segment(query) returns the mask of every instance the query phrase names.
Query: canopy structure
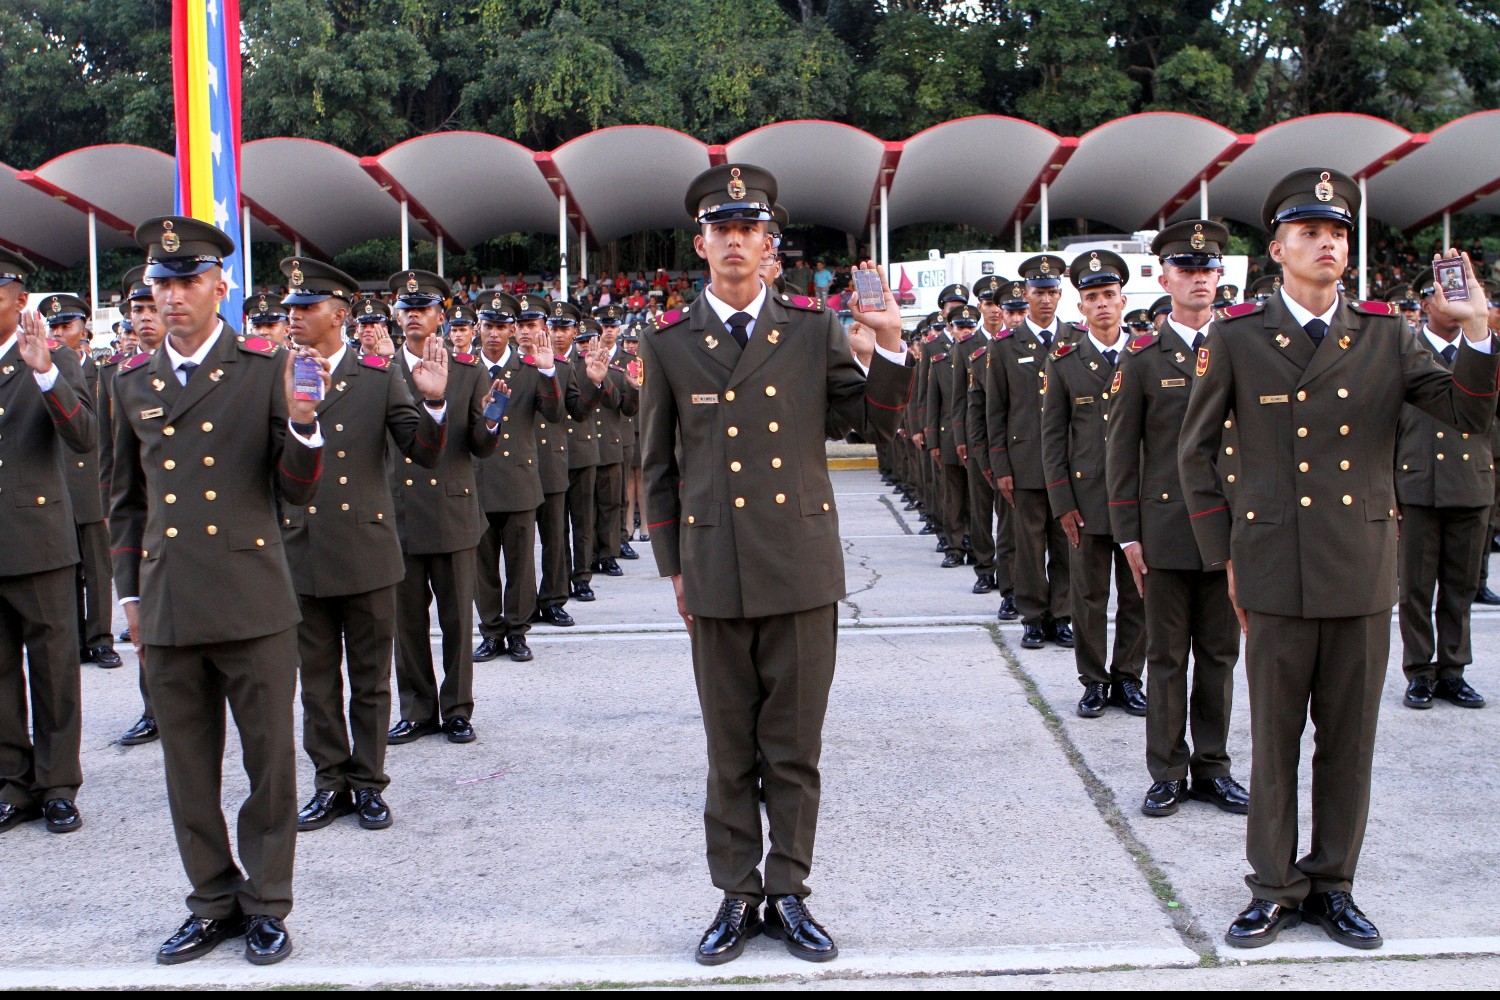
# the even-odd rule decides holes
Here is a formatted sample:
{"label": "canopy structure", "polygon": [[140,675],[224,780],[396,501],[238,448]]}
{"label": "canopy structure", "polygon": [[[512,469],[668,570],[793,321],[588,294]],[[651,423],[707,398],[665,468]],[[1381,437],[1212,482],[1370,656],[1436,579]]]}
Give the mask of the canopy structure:
{"label": "canopy structure", "polygon": [[[1500,110],[1466,115],[1428,134],[1413,134],[1390,122],[1352,113],[1295,118],[1246,136],[1195,116],[1154,111],[1113,120],[1080,137],[1059,136],[1035,124],[1001,116],[977,116],[941,123],[902,141],[887,141],[834,121],[801,120],[769,124],[717,146],[657,125],[615,126],[586,134],[552,151],[536,151],[483,132],[448,132],[419,137],[364,159],[323,143],[295,138],[262,139],[243,146],[242,209],[254,240],[290,243],[294,251],[327,257],[373,237],[399,235],[406,266],[413,229],[437,241],[440,271],[445,248],[459,251],[508,232],[557,232],[565,281],[570,237],[585,249],[644,229],[689,227],[681,198],[692,177],[712,164],[748,161],[772,170],[794,224],[818,224],[869,238],[871,251],[888,265],[891,229],[922,222],[959,222],[1020,241],[1022,225],[1039,222],[1044,246],[1051,246],[1052,219],[1076,217],[1130,232],[1189,217],[1222,217],[1257,226],[1264,192],[1299,166],[1324,165],[1353,175],[1365,189],[1363,215],[1410,231],[1461,214],[1500,214],[1500,168],[1482,151],[1500,148]],[[0,242],[66,267],[103,248],[126,246],[137,222],[172,210],[173,162],[166,154],[143,147],[106,145],[72,151],[29,171],[0,166]]]}

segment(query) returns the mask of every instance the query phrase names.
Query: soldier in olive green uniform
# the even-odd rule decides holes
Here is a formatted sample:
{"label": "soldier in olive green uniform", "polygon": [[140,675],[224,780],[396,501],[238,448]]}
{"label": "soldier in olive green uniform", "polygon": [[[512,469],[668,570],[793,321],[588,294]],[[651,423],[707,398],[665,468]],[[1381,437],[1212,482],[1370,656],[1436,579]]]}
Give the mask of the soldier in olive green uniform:
{"label": "soldier in olive green uniform", "polygon": [[557,420],[537,419],[535,435],[538,465],[542,489],[542,500],[537,509],[537,530],[541,549],[536,611],[532,615],[532,622],[571,628],[575,623],[564,607],[570,595],[569,580],[571,561],[567,528],[567,493],[570,484],[568,414],[581,412],[583,400],[570,363],[559,363],[556,346],[571,346],[571,333],[554,336],[548,331],[547,320],[549,304],[543,296],[528,294],[518,297],[517,338],[523,351],[529,343],[533,351],[545,341],[553,348],[555,375],[564,404],[564,417]]}
{"label": "soldier in olive green uniform", "polygon": [[[1174,308],[1162,330],[1134,337],[1121,360],[1119,386],[1111,395],[1106,465],[1111,529],[1131,564],[1145,605],[1148,696],[1146,759],[1151,782],[1141,809],[1149,816],[1171,816],[1189,795],[1235,813],[1248,812],[1248,793],[1232,778],[1227,744],[1239,634],[1224,572],[1205,568],[1193,537],[1179,478],[1177,454],[1187,402],[1195,380],[1196,354],[1210,322],[1228,229],[1209,220],[1188,220],[1160,230],[1150,247],[1161,263],[1160,284],[1173,296]],[[1188,678],[1189,654],[1193,659],[1191,689]],[[1192,749],[1186,738],[1191,723]]]}
{"label": "soldier in olive green uniform", "polygon": [[246,317],[248,326],[251,332],[268,340],[278,347],[285,345],[288,332],[288,317],[285,309],[273,294],[262,293],[253,300],[247,301]]}
{"label": "soldier in olive green uniform", "polygon": [[605,353],[612,392],[606,393],[596,420],[596,438],[600,453],[600,462],[596,470],[594,552],[593,569],[613,577],[623,575],[617,561],[621,554],[619,529],[627,456],[625,437],[628,420],[637,412],[639,404],[638,389],[627,376],[617,339],[622,324],[612,305],[600,312],[600,347]]}
{"label": "soldier in olive green uniform", "polygon": [[[1481,561],[1488,559],[1489,511],[1494,499],[1494,461],[1488,435],[1471,435],[1406,404],[1399,423],[1395,469],[1396,495],[1402,517],[1399,535],[1400,600],[1398,607],[1403,649],[1403,666],[1408,685],[1404,700],[1408,707],[1425,710],[1437,696],[1459,707],[1481,708],[1486,701],[1464,678],[1465,667],[1473,661],[1470,639],[1470,605],[1479,585]],[[1420,290],[1425,321],[1417,340],[1445,368],[1451,369],[1459,352],[1460,327],[1436,306],[1439,292],[1430,278]],[[1434,590],[1436,598],[1436,631],[1434,636]]]}
{"label": "soldier in olive green uniform", "polygon": [[75,800],[82,781],[80,757],[81,717],[75,579],[80,547],[63,467],[96,446],[97,424],[75,353],[64,345],[47,340],[44,323],[35,312],[26,312],[25,282],[37,268],[22,255],[0,247],[0,413],[5,421],[0,443],[0,498],[6,544],[0,552],[0,781],[0,831],[43,817],[50,832],[73,832],[83,825]]}
{"label": "soldier in olive green uniform", "polygon": [[[694,247],[708,261],[712,284],[686,312],[671,312],[641,344],[644,469],[657,569],[673,579],[680,610],[691,631],[694,668],[707,738],[709,773],[705,819],[710,873],[726,896],[696,955],[706,965],[729,961],[761,928],[760,903],[767,899],[766,932],[786,941],[793,955],[815,961],[832,959],[838,949],[805,907],[820,795],[819,763],[822,725],[834,667],[838,602],[845,594],[842,551],[824,444],[829,418],[872,441],[889,439],[899,419],[908,384],[895,299],[887,290],[885,312],[855,314],[876,332],[878,346],[867,378],[860,373],[838,321],[810,299],[772,293],[758,276],[758,264],[770,245],[764,227],[775,199],[775,179],[759,168],[730,164],[705,171],[691,187],[686,205],[700,228]],[[771,828],[771,848],[762,877],[761,790]]]}
{"label": "soldier in olive green uniform", "polygon": [[947,530],[943,522],[944,511],[939,474],[939,463],[932,458],[930,451],[935,442],[928,442],[926,434],[928,403],[929,374],[933,358],[947,350],[951,343],[947,333],[947,324],[941,312],[935,311],[927,317],[927,329],[918,354],[914,396],[910,405],[916,412],[916,432],[914,439],[919,451],[919,464],[921,472],[921,517],[926,522],[920,533],[938,535],[936,551],[945,552],[947,548]]}
{"label": "soldier in olive green uniform", "polygon": [[596,599],[591,586],[595,529],[597,517],[595,498],[599,449],[598,434],[601,409],[618,401],[602,359],[593,357],[596,352],[589,347],[593,334],[580,326],[581,314],[572,302],[553,302],[547,319],[548,327],[554,332],[553,343],[558,363],[570,368],[565,400],[569,479],[566,503],[570,545],[569,594],[580,602],[590,602]]}
{"label": "soldier in olive green uniform", "polygon": [[[1463,433],[1482,437],[1494,415],[1497,361],[1472,276],[1473,301],[1440,305],[1464,330],[1451,374],[1418,343],[1389,304],[1348,302],[1337,292],[1360,199],[1357,182],[1332,170],[1295,172],[1273,189],[1262,212],[1272,258],[1282,265],[1283,287],[1265,303],[1238,305],[1211,327],[1198,359],[1179,452],[1182,484],[1205,567],[1225,566],[1247,640],[1245,657],[1251,707],[1253,766],[1246,848],[1253,899],[1225,934],[1233,947],[1258,947],[1305,918],[1317,921],[1336,941],[1356,947],[1379,947],[1381,936],[1350,896],[1368,813],[1371,765],[1397,579],[1397,508],[1392,466],[1402,405],[1409,402]],[[1298,861],[1297,770],[1310,706],[1314,723],[1312,850]],[[1238,489],[1231,509],[1215,466],[1226,416],[1234,411],[1242,445]]]}
{"label": "soldier in olive green uniform", "polygon": [[970,518],[966,467],[958,452],[955,428],[949,419],[954,395],[954,373],[957,355],[974,335],[978,320],[977,312],[971,309],[961,323],[955,323],[954,318],[960,308],[966,307],[969,294],[967,286],[957,284],[946,287],[939,295],[939,306],[946,328],[928,359],[925,392],[923,396],[924,442],[934,464],[934,483],[941,527],[940,538],[946,541],[943,568],[961,567],[970,556],[969,524]]}
{"label": "soldier in olive green uniform", "polygon": [[[1117,365],[1126,343],[1120,325],[1128,267],[1118,255],[1102,250],[1077,256],[1069,269],[1069,278],[1079,291],[1090,328],[1073,343],[1054,349],[1047,365],[1042,417],[1042,458],[1051,508],[1072,543],[1070,573],[1073,619],[1077,626],[1075,658],[1084,692],[1076,709],[1081,717],[1099,717],[1111,703],[1134,715],[1144,716],[1148,705],[1140,683],[1144,654],[1144,607],[1125,556],[1109,524],[1105,445],[1110,396],[1119,388]],[[1106,655],[1111,566],[1113,564],[1117,605],[1113,651],[1106,669]]]}
{"label": "soldier in olive green uniform", "polygon": [[1068,541],[1059,522],[1051,515],[1043,460],[1041,418],[1048,354],[1067,341],[1070,333],[1055,317],[1065,265],[1060,257],[1043,253],[1021,263],[1020,274],[1025,283],[1026,317],[1009,332],[995,339],[989,351],[984,372],[989,467],[998,493],[1012,507],[1012,529],[1015,547],[1013,567],[1017,610],[1024,624],[1022,648],[1040,648],[1049,639],[1066,648],[1074,645],[1071,614]]}
{"label": "soldier in olive green uniform", "polygon": [[[637,396],[637,413],[623,419],[622,438],[625,450],[623,494],[620,527],[620,557],[629,560],[639,560],[639,554],[630,544],[637,524],[645,524],[641,485],[640,421],[638,416],[639,376],[641,366],[638,357],[639,334],[649,325],[649,321],[631,324],[621,335],[617,363],[621,365]],[[649,532],[641,540],[649,540]]]}
{"label": "soldier in olive green uniform", "polygon": [[[246,958],[260,964],[283,960],[292,948],[283,920],[291,908],[297,809],[292,705],[296,682],[298,605],[281,539],[277,502],[304,504],[313,499],[321,474],[321,436],[313,403],[292,398],[291,359],[266,338],[238,336],[216,313],[228,289],[221,262],[235,247],[225,233],[194,219],[167,216],[142,223],[135,234],[147,257],[153,295],[171,334],[154,354],[137,356],[123,366],[114,384],[114,466],[111,523],[116,584],[132,629],[144,644],[151,694],[160,727],[168,794],[180,854],[193,887],[187,901],[192,914],[160,948],[157,961],[169,964],[199,957],[229,936],[246,933]],[[238,727],[251,792],[239,812],[238,865],[220,807],[226,699]]]}
{"label": "soldier in olive green uniform", "polygon": [[463,354],[476,355],[478,351],[474,344],[475,339],[476,311],[473,306],[465,302],[456,302],[445,311],[445,329],[448,346],[453,354]]}
{"label": "soldier in olive green uniform", "polygon": [[981,326],[964,350],[959,351],[955,370],[954,409],[951,419],[957,431],[968,474],[971,518],[970,538],[976,556],[974,593],[987,593],[998,589],[1002,596],[997,618],[1008,622],[1019,617],[1015,604],[1012,568],[1015,551],[1010,505],[997,494],[989,461],[988,424],[986,410],[986,368],[993,343],[1004,332],[1002,303],[1014,284],[1018,296],[1021,286],[991,274],[976,283],[974,291],[979,303]]}

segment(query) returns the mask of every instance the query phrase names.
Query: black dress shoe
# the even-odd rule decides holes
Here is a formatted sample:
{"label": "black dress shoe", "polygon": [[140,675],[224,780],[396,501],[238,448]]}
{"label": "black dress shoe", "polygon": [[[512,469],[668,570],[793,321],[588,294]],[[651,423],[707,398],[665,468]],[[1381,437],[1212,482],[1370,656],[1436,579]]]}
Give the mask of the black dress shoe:
{"label": "black dress shoe", "polygon": [[602,559],[603,568],[602,572],[611,577],[619,577],[623,576],[623,570],[619,565],[616,559],[612,558]]}
{"label": "black dress shoe", "polygon": [[487,662],[496,658],[502,650],[502,637],[484,637],[480,643],[473,651],[472,658],[474,662]]}
{"label": "black dress shoe", "polygon": [[251,964],[266,965],[277,963],[289,957],[292,951],[292,941],[281,919],[265,915],[251,915],[246,918],[245,943],[245,957]]}
{"label": "black dress shoe", "polygon": [[299,832],[307,832],[321,829],[331,824],[337,818],[350,814],[354,809],[353,799],[347,790],[318,790],[297,815],[297,828]]}
{"label": "black dress shoe", "polygon": [[939,552],[944,552],[950,547],[945,536],[939,535],[936,541],[936,545],[934,551]]}
{"label": "black dress shoe", "polygon": [[1103,715],[1107,704],[1107,685],[1099,682],[1090,682],[1085,685],[1085,692],[1077,704],[1076,711],[1077,715],[1084,718],[1096,718]]}
{"label": "black dress shoe", "polygon": [[[923,526],[918,533],[922,535],[930,535],[936,533],[936,529],[930,522],[923,525]],[[947,547],[944,545],[939,545],[939,551]]]}
{"label": "black dress shoe", "polygon": [[1022,648],[1031,649],[1038,649],[1044,646],[1047,636],[1046,629],[1042,623],[1034,621],[1024,623],[1021,644]]}
{"label": "black dress shoe", "polygon": [[70,833],[82,828],[84,822],[75,804],[71,799],[53,798],[45,803],[43,810],[47,831],[54,833]]}
{"label": "black dress shoe", "polygon": [[1019,613],[1016,607],[1014,595],[1011,593],[1004,593],[1002,597],[997,614],[998,620],[1005,621],[1012,621],[1019,618]]}
{"label": "black dress shoe", "polygon": [[1472,603],[1492,606],[1496,605],[1500,605],[1500,597],[1486,585],[1480,587]]}
{"label": "black dress shoe", "polygon": [[650,534],[644,530],[640,530],[637,535],[637,540],[644,542],[649,542],[651,538]]}
{"label": "black dress shoe", "polygon": [[446,734],[448,741],[454,743],[471,743],[477,738],[469,719],[463,716],[455,716],[443,722],[442,729]]}
{"label": "black dress shoe", "polygon": [[120,632],[117,636],[117,641],[124,643],[130,643],[132,640],[130,631],[126,629]]}
{"label": "black dress shoe", "polygon": [[0,833],[22,823],[36,820],[42,818],[42,810],[35,805],[23,806],[18,806],[8,802],[0,802]]}
{"label": "black dress shoe", "polygon": [[1072,649],[1075,645],[1075,638],[1070,619],[1056,619],[1052,627],[1052,640],[1062,647]]}
{"label": "black dress shoe", "polygon": [[638,560],[640,556],[627,541],[623,541],[620,547],[620,557],[629,560]]}
{"label": "black dress shoe", "polygon": [[1436,696],[1445,700],[1459,707],[1470,708],[1483,708],[1486,700],[1466,682],[1461,678],[1442,678],[1437,681]]}
{"label": "black dress shoe", "polygon": [[1410,708],[1424,710],[1432,707],[1436,684],[1435,678],[1418,675],[1410,680],[1403,699],[1405,705]]}
{"label": "black dress shoe", "polygon": [[1376,949],[1384,943],[1377,928],[1359,909],[1348,892],[1342,890],[1310,894],[1302,903],[1301,912],[1305,918],[1320,925],[1332,940],[1350,947],[1361,949]]}
{"label": "black dress shoe", "polygon": [[506,637],[505,642],[505,650],[510,659],[517,662],[527,662],[534,658],[523,634],[513,634]]}
{"label": "black dress shoe", "polygon": [[151,716],[143,715],[138,722],[128,729],[122,736],[119,742],[125,746],[140,745],[156,741],[159,737],[159,729],[155,719]]}
{"label": "black dress shoe", "polygon": [[941,568],[952,568],[964,565],[964,557],[962,552],[954,551],[947,554],[941,563]]}
{"label": "black dress shoe", "polygon": [[559,605],[550,605],[539,610],[537,614],[533,616],[533,621],[559,627],[571,627],[576,624],[573,618]]}
{"label": "black dress shoe", "polygon": [[983,594],[992,592],[995,587],[995,580],[993,574],[978,574],[971,590],[975,594]]}
{"label": "black dress shoe", "polygon": [[767,899],[765,933],[769,936],[785,942],[788,951],[795,957],[814,962],[824,962],[837,958],[838,948],[824,928],[816,922],[800,898],[792,894]]}
{"label": "black dress shoe", "polygon": [[238,915],[223,919],[211,919],[191,915],[157,950],[157,963],[167,965],[177,964],[198,958],[214,950],[222,941],[245,933],[244,918]]}
{"label": "black dress shoe", "polygon": [[1282,930],[1299,926],[1302,921],[1302,913],[1297,908],[1284,906],[1264,899],[1252,899],[1249,906],[1239,914],[1225,933],[1224,940],[1230,946],[1241,948],[1253,948],[1265,946],[1273,942]]}
{"label": "black dress shoe", "polygon": [[409,743],[426,736],[436,734],[444,730],[435,723],[427,722],[418,723],[411,720],[402,719],[388,731],[388,745],[399,745]]}
{"label": "black dress shoe", "polygon": [[1163,817],[1175,814],[1188,794],[1188,783],[1186,779],[1179,779],[1154,782],[1145,795],[1142,806],[1143,815],[1154,817]]}
{"label": "black dress shoe", "polygon": [[1147,700],[1139,680],[1127,678],[1116,682],[1112,686],[1110,702],[1126,711],[1129,715],[1141,717],[1147,715]]}
{"label": "black dress shoe", "polygon": [[1194,779],[1190,794],[1194,800],[1209,802],[1224,811],[1235,814],[1249,814],[1249,792],[1230,776],[1221,776],[1210,779]]}
{"label": "black dress shoe", "polygon": [[571,584],[571,597],[582,602],[591,602],[596,600],[595,594],[587,582],[578,581]]}
{"label": "black dress shoe", "polygon": [[699,964],[708,965],[724,964],[738,957],[743,951],[745,942],[759,934],[763,928],[759,908],[742,900],[725,898],[721,904],[711,925],[701,938],[694,957]]}
{"label": "black dress shoe", "polygon": [[597,573],[604,572],[604,563],[602,559],[594,559],[590,566],[591,571]]}
{"label": "black dress shoe", "polygon": [[88,658],[83,662],[92,662],[102,668],[113,669],[122,666],[123,662],[121,658],[112,646],[96,646],[87,651]]}
{"label": "black dress shoe", "polygon": [[919,504],[914,500],[906,503],[903,509],[906,511],[914,511],[919,509]]}
{"label": "black dress shoe", "polygon": [[378,830],[387,828],[392,825],[391,813],[378,790],[369,788],[359,788],[354,790],[355,809],[360,827],[369,830]]}

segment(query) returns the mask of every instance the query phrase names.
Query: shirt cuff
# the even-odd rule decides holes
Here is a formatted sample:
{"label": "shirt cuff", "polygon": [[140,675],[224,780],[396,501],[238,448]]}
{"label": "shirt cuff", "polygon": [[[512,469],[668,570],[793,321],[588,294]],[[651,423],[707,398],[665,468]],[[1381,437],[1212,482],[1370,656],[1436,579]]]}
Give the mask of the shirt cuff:
{"label": "shirt cuff", "polygon": [[425,402],[422,404],[425,411],[430,414],[435,423],[441,426],[444,422],[446,418],[446,400],[444,400],[441,406],[434,408],[426,405]]}
{"label": "shirt cuff", "polygon": [[48,371],[44,373],[33,371],[33,375],[39,388],[43,392],[49,392],[55,385],[59,375],[58,365],[54,364]]}
{"label": "shirt cuff", "polygon": [[904,367],[906,363],[907,353],[904,351],[893,351],[885,349],[877,342],[875,346],[875,352],[893,363]]}
{"label": "shirt cuff", "polygon": [[292,436],[308,448],[315,449],[322,448],[324,444],[324,439],[321,433],[320,426],[317,426],[315,420],[315,431],[309,436],[305,437],[297,432],[290,419],[288,419],[288,429]]}
{"label": "shirt cuff", "polygon": [[[1495,334],[1490,331],[1483,341],[1478,342],[1466,341],[1470,347],[1479,352],[1488,355],[1493,353]],[[42,376],[37,376],[39,384]]]}
{"label": "shirt cuff", "polygon": [[556,371],[555,365],[546,369],[537,369],[542,376],[549,378],[555,377]]}
{"label": "shirt cuff", "polygon": [[122,607],[130,603],[138,603],[140,599],[137,595],[133,597],[124,597],[119,599],[117,603]]}

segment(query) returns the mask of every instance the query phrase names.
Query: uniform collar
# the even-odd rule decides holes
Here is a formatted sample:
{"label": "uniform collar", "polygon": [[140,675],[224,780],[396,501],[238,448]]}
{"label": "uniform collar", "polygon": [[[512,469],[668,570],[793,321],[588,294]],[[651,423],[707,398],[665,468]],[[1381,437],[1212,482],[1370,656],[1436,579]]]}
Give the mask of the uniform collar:
{"label": "uniform collar", "polygon": [[1331,326],[1333,318],[1341,301],[1341,296],[1336,294],[1333,305],[1324,313],[1320,315],[1316,315],[1291,298],[1284,285],[1279,292],[1285,305],[1298,325],[1304,327],[1314,319],[1320,319],[1327,325]]}
{"label": "uniform collar", "polygon": [[184,356],[178,353],[172,346],[170,334],[162,339],[162,345],[166,353],[172,371],[178,371],[184,362],[192,362],[195,366],[201,365],[208,354],[218,341],[224,330],[223,320],[218,320],[213,332],[192,356]]}

